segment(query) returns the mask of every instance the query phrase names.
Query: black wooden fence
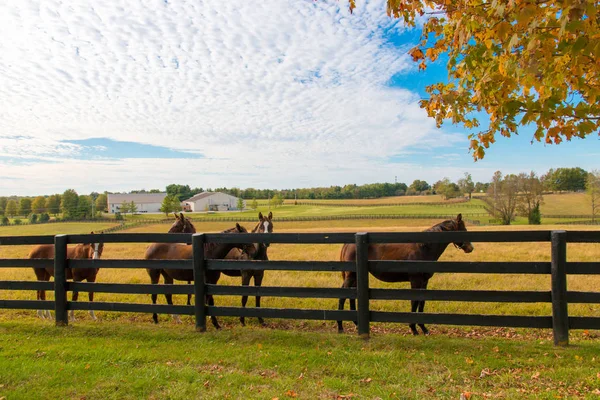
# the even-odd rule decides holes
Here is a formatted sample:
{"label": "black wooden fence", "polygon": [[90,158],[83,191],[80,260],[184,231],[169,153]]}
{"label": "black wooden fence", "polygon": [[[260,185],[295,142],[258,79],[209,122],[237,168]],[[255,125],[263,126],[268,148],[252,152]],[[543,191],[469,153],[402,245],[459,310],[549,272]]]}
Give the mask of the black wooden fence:
{"label": "black wooden fence", "polygon": [[[555,345],[568,345],[568,329],[600,329],[600,317],[576,317],[568,315],[568,303],[589,303],[600,304],[600,292],[567,291],[567,274],[600,274],[600,262],[566,262],[566,243],[600,243],[600,231],[507,231],[501,232],[415,232],[399,233],[205,234],[132,234],[74,235],[0,237],[0,245],[55,244],[55,259],[0,259],[0,267],[53,267],[55,271],[55,282],[0,281],[0,290],[55,290],[55,301],[20,300],[0,300],[0,308],[21,309],[55,310],[57,326],[68,324],[67,310],[94,310],[195,315],[197,330],[205,331],[207,316],[234,316],[325,320],[358,321],[358,333],[368,337],[371,322],[427,323],[457,325],[515,327],[553,328]],[[551,262],[440,262],[410,261],[367,261],[366,248],[371,243],[443,243],[452,242],[493,242],[551,242]],[[73,290],[87,292],[161,294],[195,294],[199,299],[207,295],[253,295],[299,298],[348,298],[357,300],[358,311],[328,309],[285,309],[206,306],[201,301],[192,306],[139,304],[111,302],[68,302],[66,293]],[[552,287],[539,291],[439,290],[383,289],[369,288],[369,271],[393,270],[409,272],[508,274],[550,274]],[[203,243],[235,243],[259,242],[305,244],[332,244],[354,243],[358,246],[356,262],[324,261],[249,261],[205,260]],[[228,270],[233,269],[300,271],[357,271],[357,288],[242,287],[205,284],[204,276],[207,270]],[[552,316],[445,314],[371,311],[370,300],[419,300],[477,302],[552,303]],[[66,258],[67,244],[88,243],[92,241],[107,243],[157,242],[166,243],[192,243],[194,258],[186,260],[70,260]],[[74,283],[65,281],[65,268],[99,268],[128,268],[193,269],[196,279],[194,285],[171,285],[92,283]]]}

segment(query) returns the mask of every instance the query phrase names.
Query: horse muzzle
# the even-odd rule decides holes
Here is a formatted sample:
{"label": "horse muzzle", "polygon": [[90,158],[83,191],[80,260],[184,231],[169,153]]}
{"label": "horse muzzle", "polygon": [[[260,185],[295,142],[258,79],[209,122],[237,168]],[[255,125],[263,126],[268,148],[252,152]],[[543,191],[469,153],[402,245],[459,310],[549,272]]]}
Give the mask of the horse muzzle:
{"label": "horse muzzle", "polygon": [[456,246],[466,253],[470,253],[474,250],[474,246],[469,242],[466,242]]}

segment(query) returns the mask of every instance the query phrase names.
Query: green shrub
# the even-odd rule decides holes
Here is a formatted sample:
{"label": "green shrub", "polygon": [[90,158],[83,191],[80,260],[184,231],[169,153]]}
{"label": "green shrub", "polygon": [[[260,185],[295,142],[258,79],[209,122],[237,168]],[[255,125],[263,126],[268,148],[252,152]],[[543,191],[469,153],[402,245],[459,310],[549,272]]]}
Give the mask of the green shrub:
{"label": "green shrub", "polygon": [[15,225],[20,225],[22,224],[22,220],[20,219],[15,219],[13,223]]}
{"label": "green shrub", "polygon": [[528,216],[528,220],[529,224],[534,225],[540,225],[541,223],[541,214],[538,202],[536,205],[531,211]]}
{"label": "green shrub", "polygon": [[29,215],[28,220],[29,218],[29,223],[34,224],[36,224],[38,221],[38,215],[34,213],[33,213]]}
{"label": "green shrub", "polygon": [[1,220],[1,225],[9,225],[10,222],[8,217],[7,216],[3,216]]}
{"label": "green shrub", "polygon": [[120,220],[124,220],[124,218],[122,214],[120,212],[116,212],[115,215],[115,220],[122,221]]}
{"label": "green shrub", "polygon": [[39,222],[42,223],[48,222],[50,219],[50,217],[48,213],[42,213],[39,218]]}

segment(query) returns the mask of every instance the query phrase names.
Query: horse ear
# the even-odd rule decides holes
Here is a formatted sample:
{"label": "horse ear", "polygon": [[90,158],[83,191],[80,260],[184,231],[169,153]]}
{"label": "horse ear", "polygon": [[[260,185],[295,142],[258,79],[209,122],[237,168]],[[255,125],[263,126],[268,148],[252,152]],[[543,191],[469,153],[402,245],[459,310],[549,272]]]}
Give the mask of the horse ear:
{"label": "horse ear", "polygon": [[461,222],[462,220],[462,215],[460,212],[457,216],[456,220],[458,221],[456,222]]}
{"label": "horse ear", "polygon": [[240,225],[238,224],[240,223],[236,223],[236,228],[238,231],[239,232],[243,232],[243,231]]}
{"label": "horse ear", "polygon": [[184,220],[184,216],[182,212],[180,212],[180,218],[183,222]]}
{"label": "horse ear", "polygon": [[178,219],[179,221],[179,218],[177,214],[175,213],[173,213],[177,221]]}
{"label": "horse ear", "polygon": [[261,211],[260,213],[259,211],[258,218],[261,222],[264,218]]}
{"label": "horse ear", "polygon": [[272,212],[269,212],[268,219],[271,220],[273,216]]}
{"label": "horse ear", "polygon": [[91,234],[94,234],[93,230],[92,232],[91,230]]}

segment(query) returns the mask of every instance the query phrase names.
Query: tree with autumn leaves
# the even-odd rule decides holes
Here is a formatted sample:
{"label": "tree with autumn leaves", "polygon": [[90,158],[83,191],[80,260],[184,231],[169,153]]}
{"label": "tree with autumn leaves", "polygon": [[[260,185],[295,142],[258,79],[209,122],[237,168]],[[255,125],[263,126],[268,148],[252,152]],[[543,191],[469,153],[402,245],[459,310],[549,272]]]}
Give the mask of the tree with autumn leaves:
{"label": "tree with autumn leaves", "polygon": [[[387,0],[387,15],[402,19],[406,25],[414,27],[423,22],[422,41],[409,52],[422,70],[443,55],[447,56],[448,83],[441,82],[426,87],[429,98],[421,100],[421,105],[440,127],[446,121],[480,131],[470,135],[470,146],[475,160],[483,158],[486,150],[499,135],[509,137],[519,132],[520,127],[531,125],[535,127],[534,139],[550,144],[557,144],[575,137],[584,138],[600,129],[600,33],[597,0],[490,0]],[[475,114],[485,112],[489,117],[489,124],[483,124]],[[349,0],[351,12],[359,0]]]}

